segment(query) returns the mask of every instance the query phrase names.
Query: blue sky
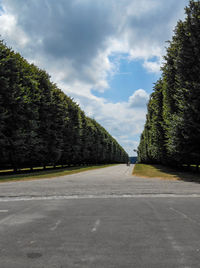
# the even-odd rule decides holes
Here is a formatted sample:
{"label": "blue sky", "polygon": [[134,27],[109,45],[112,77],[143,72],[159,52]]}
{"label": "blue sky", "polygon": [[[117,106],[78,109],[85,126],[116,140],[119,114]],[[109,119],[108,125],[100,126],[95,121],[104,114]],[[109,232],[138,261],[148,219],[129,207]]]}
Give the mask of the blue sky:
{"label": "blue sky", "polygon": [[74,98],[87,115],[95,119],[109,131],[130,155],[134,155],[133,150],[137,148],[145,120],[146,112],[146,105],[154,84],[161,75],[160,70],[165,52],[166,41],[171,39],[175,25],[179,19],[184,19],[184,7],[188,4],[188,0],[139,0],[56,0],[0,0],[0,34],[2,39],[16,51],[20,52],[29,61],[44,69],[51,75],[51,79],[68,95]]}
{"label": "blue sky", "polygon": [[[127,101],[129,97],[133,92],[140,88],[145,89],[147,93],[151,94],[153,85],[157,81],[161,74],[162,73],[158,72],[154,73],[147,71],[143,65],[143,60],[137,60],[131,61],[125,58],[122,58],[119,63],[119,71],[115,75],[108,78],[109,89],[104,92],[96,92],[94,89],[93,95],[106,98],[106,100],[114,102],[123,101]],[[153,58],[152,60],[156,61]],[[112,57],[110,60],[112,61]]]}

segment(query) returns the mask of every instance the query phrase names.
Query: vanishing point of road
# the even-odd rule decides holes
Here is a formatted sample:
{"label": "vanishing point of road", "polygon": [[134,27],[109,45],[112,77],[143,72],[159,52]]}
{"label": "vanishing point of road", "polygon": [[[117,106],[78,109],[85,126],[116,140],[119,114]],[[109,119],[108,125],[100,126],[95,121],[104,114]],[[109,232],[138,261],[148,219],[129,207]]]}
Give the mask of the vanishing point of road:
{"label": "vanishing point of road", "polygon": [[0,188],[0,268],[7,268],[119,268],[145,267],[152,268],[164,268],[168,267],[181,268],[200,267],[200,184],[196,183],[173,180],[162,180],[158,178],[149,179],[133,177],[131,173],[134,166],[119,165],[51,179],[1,183]]}

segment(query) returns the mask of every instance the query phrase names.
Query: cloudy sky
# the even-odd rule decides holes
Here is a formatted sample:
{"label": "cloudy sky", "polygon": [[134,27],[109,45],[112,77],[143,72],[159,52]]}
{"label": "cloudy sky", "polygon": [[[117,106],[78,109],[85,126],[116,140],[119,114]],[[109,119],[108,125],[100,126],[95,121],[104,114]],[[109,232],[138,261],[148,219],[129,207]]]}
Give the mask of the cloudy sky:
{"label": "cloudy sky", "polygon": [[51,75],[51,79],[68,95],[74,98],[87,115],[95,119],[110,132],[130,155],[134,155],[133,150],[137,148],[145,120],[146,104],[154,84],[160,76],[160,67],[162,63],[162,57],[165,53],[166,41],[171,39],[177,21],[184,18],[184,7],[188,4],[187,0],[75,0],[0,0],[0,38],[4,40],[8,46],[19,52],[29,61],[46,70]]}

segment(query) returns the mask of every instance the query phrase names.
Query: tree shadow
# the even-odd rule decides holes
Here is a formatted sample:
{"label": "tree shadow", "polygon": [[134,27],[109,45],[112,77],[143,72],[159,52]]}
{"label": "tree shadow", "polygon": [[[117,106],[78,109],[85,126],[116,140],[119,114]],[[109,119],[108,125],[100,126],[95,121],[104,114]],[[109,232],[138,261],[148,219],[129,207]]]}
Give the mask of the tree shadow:
{"label": "tree shadow", "polygon": [[188,182],[192,182],[200,184],[200,173],[195,171],[195,169],[187,170],[188,169],[183,167],[179,168],[175,168],[159,165],[153,165],[156,169],[167,174],[169,174],[175,177],[176,177],[180,180]]}

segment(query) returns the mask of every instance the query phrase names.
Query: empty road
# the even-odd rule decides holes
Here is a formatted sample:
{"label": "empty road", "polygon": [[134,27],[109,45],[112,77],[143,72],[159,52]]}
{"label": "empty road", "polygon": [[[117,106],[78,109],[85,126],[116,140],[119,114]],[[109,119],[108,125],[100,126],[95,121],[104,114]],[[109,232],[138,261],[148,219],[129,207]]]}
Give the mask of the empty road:
{"label": "empty road", "polygon": [[85,268],[99,268],[164,267],[185,268],[200,267],[200,184],[173,180],[150,179],[138,178],[131,175],[133,166],[120,165],[57,178],[18,182],[0,183],[0,268],[49,268],[53,267],[58,268],[78,267]]}

